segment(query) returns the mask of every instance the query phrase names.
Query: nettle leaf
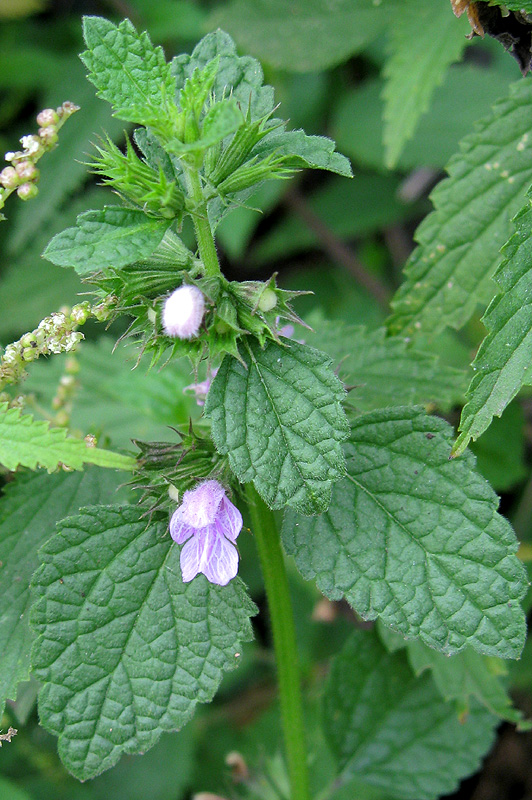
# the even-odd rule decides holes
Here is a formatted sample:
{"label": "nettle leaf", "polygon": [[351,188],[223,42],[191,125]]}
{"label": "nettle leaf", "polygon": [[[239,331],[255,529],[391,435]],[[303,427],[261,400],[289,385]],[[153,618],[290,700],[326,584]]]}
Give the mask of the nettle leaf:
{"label": "nettle leaf", "polygon": [[456,701],[462,717],[468,713],[471,702],[470,698],[474,697],[492,713],[502,719],[518,724],[523,718],[522,712],[513,707],[512,701],[500,679],[507,671],[503,662],[495,658],[481,655],[468,648],[450,658],[427,647],[422,642],[408,642],[406,651],[409,663],[417,676],[430,669],[436,688],[445,702]]}
{"label": "nettle leaf", "polygon": [[431,0],[404,0],[397,6],[392,6],[392,22],[389,27],[390,35],[390,56],[385,63],[384,74],[386,81],[383,93],[385,102],[384,123],[384,141],[386,153],[386,163],[389,168],[395,167],[406,142],[411,138],[422,115],[427,111],[435,88],[441,84],[448,66],[459,59],[467,43],[465,35],[470,30],[465,17],[459,22],[453,17],[447,3],[436,4]]}
{"label": "nettle leaf", "polygon": [[241,350],[242,363],[229,356],[225,357],[208,394],[205,410],[212,420],[212,434],[218,452],[228,454],[230,466],[241,482],[253,481],[258,491],[272,508],[280,508],[288,504],[304,514],[320,513],[326,509],[330,500],[332,482],[345,474],[345,465],[340,442],[348,436],[349,426],[341,405],[344,394],[343,386],[330,368],[331,357],[312,348],[292,341],[284,347],[270,340],[262,350],[254,340]]}
{"label": "nettle leaf", "polygon": [[484,654],[517,659],[523,646],[526,627],[519,601],[526,588],[524,569],[515,555],[518,543],[508,522],[497,513],[498,499],[488,483],[475,471],[475,458],[469,453],[458,460],[449,460],[453,430],[443,419],[428,416],[419,408],[400,407],[381,410],[355,418],[346,447],[347,478],[334,486],[329,511],[316,518],[304,518],[287,509],[284,524],[284,543],[305,578],[316,579],[320,589],[331,599],[345,598],[365,620],[380,617],[385,624],[408,638],[419,638],[428,645],[450,655],[469,645]]}
{"label": "nettle leaf", "polygon": [[320,136],[309,136],[302,130],[284,131],[269,136],[253,149],[252,155],[261,159],[273,153],[277,155],[291,157],[290,163],[297,167],[324,169],[346,177],[352,177],[352,171],[350,163],[346,157],[335,151],[336,145],[334,141],[326,137]]}
{"label": "nettle leaf", "polygon": [[220,100],[230,92],[232,97],[239,102],[244,112],[250,111],[252,119],[258,119],[271,112],[274,106],[273,87],[263,85],[263,71],[258,61],[250,56],[238,57],[235,44],[227,33],[218,30],[202,38],[191,54],[180,55],[173,59],[171,66],[172,73],[175,79],[178,95],[187,79],[191,77],[196,69],[201,70],[215,58],[219,59],[218,67],[212,90],[216,98]]}
{"label": "nettle leaf", "polygon": [[285,0],[235,0],[215,10],[211,20],[213,27],[220,26],[229,30],[241,48],[254,53],[260,58],[278,68],[303,72],[314,72],[340,63],[363,48],[381,32],[386,19],[386,10],[362,0],[336,0],[325,5],[319,0],[292,0],[288,15]]}
{"label": "nettle leaf", "polygon": [[256,610],[238,578],[225,587],[210,584],[202,574],[186,585],[182,582],[179,561],[180,548],[169,538],[167,522],[143,520],[137,508],[125,506],[94,506],[61,523],[60,530],[39,552],[43,562],[33,581],[39,599],[31,619],[38,636],[31,656],[35,675],[44,685],[39,696],[40,723],[59,737],[59,754],[68,769],[81,780],[92,777],[115,764],[122,754],[143,752],[155,744],[163,732],[181,728],[191,717],[197,704],[211,701],[224,671],[236,667],[242,642],[251,639],[250,617]]}
{"label": "nettle leaf", "polygon": [[49,471],[53,471],[62,465],[70,469],[81,470],[86,463],[113,469],[132,470],[137,462],[132,457],[90,446],[84,440],[69,437],[65,428],[50,428],[48,422],[34,419],[31,415],[21,413],[19,408],[8,408],[7,403],[0,403],[0,463],[9,470],[13,471],[22,466],[32,469],[43,467]]}
{"label": "nettle leaf", "polygon": [[532,361],[532,240],[531,236],[532,220],[532,190],[529,190],[527,204],[514,218],[515,231],[503,249],[504,260],[495,274],[495,280],[501,290],[492,301],[482,320],[488,331],[479,349],[473,364],[474,374],[467,393],[467,402],[462,412],[459,428],[461,432],[453,448],[454,454],[458,455],[464,451],[471,439],[475,440],[488,428],[494,416],[500,416],[524,383],[528,383],[527,371]]}
{"label": "nettle leaf", "polygon": [[166,62],[162,48],[153,46],[147,33],[138,33],[130,21],[126,19],[117,26],[108,20],[100,17],[86,16],[83,20],[83,30],[85,42],[88,48],[80,57],[89,71],[88,78],[96,86],[99,96],[108,101],[114,108],[114,115],[131,122],[159,127],[168,125],[168,104],[173,101],[175,93],[175,83],[170,67]]}
{"label": "nettle leaf", "polygon": [[349,326],[337,321],[331,322],[318,318],[309,320],[316,332],[306,336],[308,341],[331,355],[335,364],[339,364],[339,374],[344,382],[353,386],[348,399],[359,410],[366,411],[396,405],[424,404],[435,403],[443,410],[447,410],[462,401],[467,382],[465,372],[443,364],[437,356],[415,349],[405,339],[398,337],[387,337],[384,327],[370,332],[364,326]]}
{"label": "nettle leaf", "polygon": [[405,800],[431,800],[453,792],[462,778],[475,771],[494,740],[494,729],[499,720],[474,702],[466,719],[460,720],[453,705],[443,702],[429,674],[416,678],[409,667],[404,652],[389,653],[379,641],[374,632],[358,631],[353,633],[338,656],[333,660],[324,698],[324,721],[327,739],[338,760],[340,771],[339,784],[345,783],[352,777],[381,790],[387,797]]}
{"label": "nettle leaf", "polygon": [[510,236],[510,220],[523,203],[523,196],[532,179],[532,140],[529,135],[532,124],[532,84],[528,80],[512,85],[509,97],[496,103],[490,116],[478,124],[477,130],[462,141],[461,151],[450,160],[447,169],[450,177],[441,182],[432,194],[435,209],[422,223],[415,234],[419,244],[405,266],[406,279],[392,302],[394,313],[389,322],[390,332],[410,335],[419,331],[436,334],[447,326],[458,328],[467,322],[479,302],[488,302],[494,293],[491,278],[499,256],[499,250]]}
{"label": "nettle leaf", "polygon": [[15,699],[18,683],[29,679],[31,641],[34,637],[29,625],[30,591],[29,586],[31,576],[40,564],[37,554],[39,547],[54,534],[56,521],[78,511],[81,506],[91,503],[103,503],[112,501],[123,476],[115,476],[101,470],[90,468],[84,472],[47,474],[42,472],[17,475],[4,489],[4,493],[0,500],[0,558],[3,589],[0,595],[0,650],[2,654],[2,668],[0,672],[0,715],[6,699]]}
{"label": "nettle leaf", "polygon": [[68,228],[55,236],[44,251],[43,256],[58,266],[73,267],[78,273],[84,275],[111,266],[119,268],[151,255],[161,242],[166,231],[170,225],[170,221],[147,216],[143,211],[115,206],[106,206],[103,210],[89,211],[78,216],[75,227]]}

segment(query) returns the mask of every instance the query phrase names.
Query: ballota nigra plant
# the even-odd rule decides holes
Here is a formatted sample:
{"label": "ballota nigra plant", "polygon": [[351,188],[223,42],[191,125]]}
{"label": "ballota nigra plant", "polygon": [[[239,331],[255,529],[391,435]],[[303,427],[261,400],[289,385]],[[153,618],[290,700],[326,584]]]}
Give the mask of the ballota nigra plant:
{"label": "ballota nigra plant", "polygon": [[[82,60],[100,98],[111,104],[115,117],[137,126],[121,150],[109,139],[100,139],[89,167],[117,194],[116,203],[79,215],[76,225],[56,235],[44,251],[45,259],[82,275],[93,298],[51,315],[3,351],[0,367],[0,462],[11,477],[0,506],[2,568],[0,700],[15,699],[18,684],[33,676],[39,684],[38,715],[44,728],[57,736],[60,757],[73,776],[85,781],[114,766],[123,754],[145,753],[165,732],[183,729],[198,705],[212,700],[225,672],[237,667],[257,609],[238,573],[241,540],[253,538],[261,565],[275,652],[284,740],[282,759],[270,752],[244,769],[239,785],[219,790],[239,797],[300,800],[381,797],[426,800],[448,793],[480,764],[501,719],[527,726],[505,691],[503,659],[519,659],[527,633],[521,601],[528,585],[511,525],[498,512],[498,500],[467,449],[526,383],[532,352],[530,297],[530,199],[521,180],[532,172],[522,107],[532,102],[529,82],[523,82],[477,130],[432,198],[436,208],[421,227],[386,329],[370,332],[316,319],[311,330],[291,307],[299,292],[279,288],[275,275],[266,281],[229,281],[221,271],[214,237],[221,220],[247,203],[260,183],[288,178],[303,168],[327,170],[349,181],[352,167],[330,139],[286,128],[257,60],[237,54],[232,38],[221,30],[206,35],[191,53],[166,61],[162,50],[127,20],[118,25],[99,17],[86,17]],[[160,442],[139,441],[129,454],[68,434],[82,326],[89,320],[112,322],[170,379],[188,358],[192,420]],[[486,289],[470,262],[483,240],[500,238],[488,218],[492,193],[516,197],[514,228],[495,279],[500,290],[483,318],[488,331],[477,355],[457,438],[450,424],[435,413],[461,402],[464,374],[423,351],[418,338],[464,324]],[[304,707],[285,555],[331,601],[345,600],[359,618],[376,624],[353,627],[320,683],[320,699]],[[59,129],[76,107],[69,102],[38,114],[39,134],[27,136],[0,175],[2,205],[12,191],[29,200],[37,191],[37,160],[57,143]],[[22,381],[27,366],[40,356],[70,352],[51,421],[28,414]],[[56,502],[57,529],[35,534],[47,498]],[[382,388],[377,369],[386,361],[391,388]],[[457,206],[469,223],[466,238],[454,217]],[[487,4],[453,4],[456,12]],[[316,768],[326,750],[328,768]]]}

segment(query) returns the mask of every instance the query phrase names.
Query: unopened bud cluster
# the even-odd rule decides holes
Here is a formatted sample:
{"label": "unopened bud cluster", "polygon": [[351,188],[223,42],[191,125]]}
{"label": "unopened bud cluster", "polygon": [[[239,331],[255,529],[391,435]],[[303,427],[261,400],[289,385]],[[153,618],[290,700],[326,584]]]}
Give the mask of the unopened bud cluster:
{"label": "unopened bud cluster", "polygon": [[86,322],[89,317],[94,317],[100,321],[107,319],[109,315],[111,306],[115,298],[109,297],[99,304],[93,306],[87,301],[77,304],[70,310],[66,309],[56,312],[42,320],[36,329],[23,335],[18,341],[7,346],[0,360],[0,390],[7,384],[15,383],[25,376],[25,366],[43,355],[57,354],[72,351],[83,338],[83,334],[76,329]]}
{"label": "unopened bud cluster", "polygon": [[47,152],[57,145],[59,129],[64,123],[79,107],[70,102],[64,102],[57,110],[51,109],[45,109],[37,115],[37,122],[39,126],[38,135],[26,135],[21,138],[22,150],[6,153],[5,158],[11,164],[0,171],[0,208],[2,208],[8,196],[15,190],[22,200],[27,200],[36,196],[38,192],[37,185],[40,173],[35,163]]}

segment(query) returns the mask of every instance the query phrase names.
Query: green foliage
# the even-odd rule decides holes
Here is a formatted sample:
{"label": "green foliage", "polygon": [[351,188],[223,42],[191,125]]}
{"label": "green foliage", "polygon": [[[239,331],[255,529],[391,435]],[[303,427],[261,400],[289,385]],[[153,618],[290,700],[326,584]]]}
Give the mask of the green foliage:
{"label": "green foliage", "polygon": [[[144,360],[135,369],[137,354],[129,348],[122,346],[114,348],[112,337],[104,336],[95,342],[85,341],[75,356],[79,364],[78,383],[70,425],[73,430],[109,438],[115,447],[131,448],[131,439],[163,441],[169,434],[168,426],[187,426],[190,417],[197,416],[198,409],[192,396],[183,392],[192,380],[188,361],[175,361],[163,370],[148,370]],[[39,362],[31,365],[29,377],[24,384],[24,389],[35,396],[40,407],[50,407],[63,373],[65,357],[56,357],[49,363]]]}
{"label": "green foliage", "polygon": [[3,710],[5,699],[15,699],[18,684],[29,679],[30,648],[33,637],[29,624],[29,612],[31,604],[29,584],[32,575],[39,565],[37,550],[53,535],[56,522],[66,516],[77,512],[83,505],[109,502],[116,498],[116,490],[122,478],[95,468],[90,468],[84,472],[70,473],[61,472],[51,475],[42,472],[21,474],[8,486],[0,501],[0,558],[4,588],[0,596],[0,649],[2,653],[2,669],[0,673],[0,716]]}
{"label": "green foliage", "polygon": [[333,661],[324,701],[324,721],[328,741],[337,758],[340,771],[339,784],[345,783],[352,777],[379,789],[386,797],[408,800],[414,797],[424,800],[433,800],[443,794],[450,794],[457,786],[461,778],[475,770],[493,739],[497,719],[473,702],[467,720],[461,721],[452,705],[443,702],[429,675],[416,680],[403,653],[389,654],[374,633],[358,631],[352,634],[342,651]]}
{"label": "green foliage", "polygon": [[516,400],[507,407],[500,418],[494,418],[490,426],[478,441],[473,444],[472,450],[476,457],[478,469],[481,473],[498,492],[507,491],[526,478],[527,474],[527,466],[525,458],[525,418],[522,407]]}
{"label": "green foliage", "polygon": [[238,579],[223,587],[212,585],[202,575],[185,585],[180,578],[179,548],[168,539],[166,523],[142,520],[138,508],[123,506],[94,506],[62,523],[58,534],[39,551],[44,564],[35,575],[34,586],[40,598],[31,617],[38,635],[31,658],[36,677],[44,684],[39,696],[40,723],[59,737],[59,752],[67,768],[80,779],[92,777],[116,763],[121,754],[142,752],[154,745],[164,731],[179,729],[189,720],[197,704],[211,700],[224,671],[236,667],[241,642],[252,638],[249,617],[256,611]]}
{"label": "green foliage", "polygon": [[344,395],[343,387],[330,368],[331,358],[316,350],[294,342],[283,346],[270,341],[264,348],[250,342],[241,352],[242,362],[228,356],[224,359],[207,398],[206,413],[212,418],[212,435],[218,451],[228,455],[230,466],[242,483],[253,481],[258,491],[273,509],[289,505],[306,514],[320,513],[326,509],[330,500],[332,482],[344,475],[345,467],[340,442],[348,435],[348,424],[340,404]]}
{"label": "green foliage", "polygon": [[102,211],[87,211],[78,217],[76,228],[68,228],[54,237],[42,254],[55,264],[61,266],[71,266],[82,275],[103,269],[111,265],[118,268],[150,256],[161,242],[170,221],[149,217],[143,211],[107,205]]}
{"label": "green foliage", "polygon": [[[463,371],[444,365],[437,356],[415,349],[405,340],[398,337],[387,338],[384,327],[371,332],[360,326],[347,326],[339,322],[331,322],[315,317],[309,320],[317,332],[306,337],[308,342],[326,351],[338,365],[341,378],[350,387],[349,400],[358,410],[365,411],[396,405],[430,404],[434,403],[446,410],[462,401],[467,377]],[[349,342],[349,351],[346,356],[346,342]]]}
{"label": "green foliage", "polygon": [[461,24],[457,24],[445,2],[436,4],[431,0],[408,0],[392,9],[392,23],[390,27],[390,56],[386,62],[384,72],[386,80],[383,94],[386,105],[384,115],[385,128],[383,138],[386,154],[386,165],[391,168],[395,166],[407,140],[411,138],[421,116],[427,111],[434,89],[441,83],[450,64],[459,59],[466,45],[467,22],[464,17]]}
{"label": "green foliage", "polygon": [[[406,142],[404,149],[398,158],[397,167],[403,171],[424,167],[443,168],[457,150],[459,141],[474,129],[478,121],[487,114],[491,105],[508,93],[510,83],[517,76],[506,69],[489,70],[470,63],[454,65],[448,72],[442,86],[435,88],[429,111],[421,117],[411,140]],[[340,150],[362,166],[382,172],[386,170],[384,139],[384,115],[385,107],[382,96],[385,88],[385,81],[379,78],[370,78],[345,92],[340,98],[334,111],[331,132]],[[493,56],[488,52],[485,57]]]}
{"label": "green foliage", "polygon": [[[351,238],[366,236],[392,225],[408,220],[420,211],[418,205],[406,205],[396,196],[401,182],[394,176],[360,173],[358,169],[354,180],[348,182],[340,178],[335,178],[305,197],[309,207],[331,231],[341,238]],[[274,263],[276,259],[282,259],[321,245],[316,232],[303,224],[300,218],[289,215],[276,224],[267,237],[257,243],[252,252],[253,262],[259,264]],[[234,214],[231,219],[234,225]]]}
{"label": "green foliage", "polygon": [[83,440],[67,436],[67,431],[62,428],[51,428],[48,422],[36,420],[29,414],[21,414],[18,408],[8,408],[7,403],[0,403],[0,463],[9,470],[14,470],[21,466],[32,468],[43,467],[51,472],[63,464],[67,469],[82,470],[85,463],[113,469],[132,470],[135,466],[135,460],[129,456],[90,446]]}
{"label": "green foliage", "polygon": [[530,236],[532,220],[531,192],[529,191],[526,204],[513,220],[515,231],[503,249],[504,258],[494,277],[500,289],[482,319],[488,331],[473,362],[474,374],[467,393],[467,402],[463,409],[459,428],[461,432],[452,450],[457,456],[464,451],[471,439],[475,440],[488,428],[494,416],[500,416],[524,383],[529,383],[527,374],[532,358],[532,307],[529,299],[532,295],[532,240]]}
{"label": "green foliage", "polygon": [[390,332],[410,335],[419,331],[436,334],[448,325],[458,328],[468,321],[478,302],[488,299],[492,293],[491,279],[501,246],[508,239],[510,220],[522,203],[523,192],[532,179],[532,149],[528,143],[532,121],[532,84],[524,81],[513,86],[509,98],[496,103],[491,115],[479,123],[476,131],[465,138],[461,146],[461,152],[452,158],[447,168],[450,177],[443,181],[431,195],[436,209],[423,221],[416,234],[419,244],[405,267],[406,277],[393,302],[394,314],[389,322]]}
{"label": "green foliage", "polygon": [[482,653],[517,659],[524,643],[525,623],[518,601],[525,591],[524,570],[514,554],[518,545],[510,525],[497,512],[497,498],[483,478],[476,473],[472,455],[449,462],[453,430],[441,419],[425,415],[420,409],[402,407],[386,409],[361,416],[354,421],[350,439],[346,446],[347,478],[334,486],[330,509],[319,517],[306,519],[289,510],[285,514],[283,538],[285,546],[305,578],[315,578],[320,589],[331,599],[345,598],[365,620],[380,617],[385,624],[409,638],[416,638],[445,653],[457,653],[467,645]]}
{"label": "green foliage", "polygon": [[228,30],[242,49],[250,52],[278,68],[306,72],[334,66],[360,50],[375,38],[382,30],[385,19],[385,9],[378,9],[363,0],[336,0],[326,5],[319,0],[298,0],[290,5],[289,14],[284,0],[232,0],[232,2],[214,12],[211,21],[213,27],[219,26]]}
{"label": "green foliage", "polygon": [[407,656],[414,673],[418,676],[426,670],[430,670],[436,686],[443,700],[447,702],[454,700],[462,717],[467,716],[471,705],[471,697],[475,698],[491,712],[501,719],[516,723],[522,720],[522,712],[514,708],[511,700],[500,679],[507,673],[504,663],[497,659],[481,655],[468,648],[450,658],[427,647],[420,642],[408,642],[407,647]]}
{"label": "green foliage", "polygon": [[84,17],[83,30],[87,49],[80,57],[89,71],[89,79],[96,87],[99,95],[113,106],[115,116],[128,121],[151,126],[157,129],[167,130],[167,115],[172,113],[175,90],[175,83],[161,48],[153,46],[147,33],[138,34],[130,21],[125,20],[117,26],[102,17]]}

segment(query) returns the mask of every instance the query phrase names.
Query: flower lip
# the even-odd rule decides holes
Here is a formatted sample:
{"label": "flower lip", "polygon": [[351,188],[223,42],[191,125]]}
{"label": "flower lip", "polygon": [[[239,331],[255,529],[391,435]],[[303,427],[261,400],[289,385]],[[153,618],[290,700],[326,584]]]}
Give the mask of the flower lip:
{"label": "flower lip", "polygon": [[223,586],[236,576],[238,568],[238,553],[234,544],[242,528],[243,521],[240,512],[226,496],[223,486],[214,479],[198,485],[195,489],[185,492],[182,503],[175,511],[170,521],[170,533],[175,542],[183,546],[180,556],[180,562],[183,581],[188,582],[201,572],[205,575],[210,582]]}

